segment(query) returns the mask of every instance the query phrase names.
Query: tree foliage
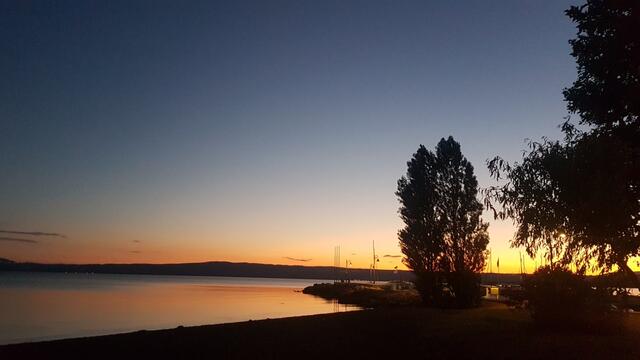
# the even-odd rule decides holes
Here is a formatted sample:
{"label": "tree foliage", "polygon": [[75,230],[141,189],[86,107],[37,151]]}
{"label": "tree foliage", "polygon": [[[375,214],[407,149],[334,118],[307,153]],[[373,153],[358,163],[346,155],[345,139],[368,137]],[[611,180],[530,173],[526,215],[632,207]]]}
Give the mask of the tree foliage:
{"label": "tree foliage", "polygon": [[636,0],[588,0],[586,4],[569,8],[566,13],[577,25],[577,37],[571,40],[572,54],[576,59],[578,76],[573,85],[563,91],[570,112],[579,114],[582,123],[594,126],[602,130],[633,124],[637,131],[640,109],[640,3]]}
{"label": "tree foliage", "polygon": [[499,219],[511,218],[517,226],[512,245],[518,247],[524,247],[530,256],[535,256],[538,251],[543,250],[548,258],[563,265],[573,263],[582,268],[607,271],[616,266],[625,271],[631,271],[626,264],[630,256],[640,255],[640,226],[638,215],[640,211],[640,188],[632,183],[637,166],[638,150],[615,141],[612,137],[595,133],[579,133],[569,125],[565,123],[565,131],[570,134],[564,142],[544,140],[540,143],[531,142],[520,163],[509,164],[497,157],[488,162],[490,174],[497,180],[506,182],[502,185],[485,188],[485,203]]}
{"label": "tree foliage", "polygon": [[629,258],[640,255],[640,33],[640,3],[636,1],[589,0],[584,6],[572,7],[565,13],[578,25],[577,37],[570,42],[577,63],[578,77],[572,87],[563,90],[568,110],[580,116],[580,123],[588,127],[585,131],[580,131],[567,121],[561,126],[566,138],[562,141],[529,142],[529,149],[524,152],[521,163],[509,164],[497,156],[488,163],[491,175],[504,184],[485,189],[485,204],[493,210],[496,218],[512,218],[518,227],[511,245],[524,247],[532,257],[542,249],[551,260],[559,261],[563,265],[573,262],[584,269],[590,264],[593,270],[609,271],[616,267],[624,272],[631,283],[640,289],[640,281],[628,265]]}
{"label": "tree foliage", "polygon": [[401,204],[399,214],[405,225],[398,233],[401,249],[405,256],[405,264],[417,274],[418,286],[427,302],[433,301],[438,294],[440,282],[446,278],[452,287],[459,305],[469,305],[473,291],[473,274],[485,267],[486,249],[489,239],[487,232],[488,224],[483,222],[481,218],[483,206],[477,199],[477,181],[473,172],[473,167],[461,153],[459,144],[453,138],[441,139],[436,148],[435,153],[427,150],[422,144],[407,164],[407,173],[398,182],[397,195]]}
{"label": "tree foliage", "polygon": [[404,260],[406,265],[418,274],[425,272],[432,273],[440,270],[440,264],[444,245],[442,240],[443,234],[442,225],[437,214],[437,160],[434,154],[421,145],[407,164],[407,173],[398,182],[398,189],[396,193],[401,204],[399,214],[405,225],[398,233],[401,249],[405,256]]}

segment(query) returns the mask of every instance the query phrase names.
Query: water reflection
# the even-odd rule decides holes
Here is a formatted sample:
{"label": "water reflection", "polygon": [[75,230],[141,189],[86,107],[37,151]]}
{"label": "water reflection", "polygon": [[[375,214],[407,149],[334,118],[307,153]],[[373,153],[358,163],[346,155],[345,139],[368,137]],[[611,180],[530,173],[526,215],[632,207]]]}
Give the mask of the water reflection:
{"label": "water reflection", "polygon": [[354,310],[359,308],[336,303],[300,293],[301,288],[318,281],[310,280],[231,278],[208,277],[75,274],[13,273],[0,273],[0,344],[37,340],[113,333],[128,331],[229,322]]}
{"label": "water reflection", "polygon": [[330,301],[333,305],[333,312],[342,312],[361,309],[359,307],[354,305],[344,304],[339,303],[337,299],[332,299],[334,300],[327,300],[325,301]]}

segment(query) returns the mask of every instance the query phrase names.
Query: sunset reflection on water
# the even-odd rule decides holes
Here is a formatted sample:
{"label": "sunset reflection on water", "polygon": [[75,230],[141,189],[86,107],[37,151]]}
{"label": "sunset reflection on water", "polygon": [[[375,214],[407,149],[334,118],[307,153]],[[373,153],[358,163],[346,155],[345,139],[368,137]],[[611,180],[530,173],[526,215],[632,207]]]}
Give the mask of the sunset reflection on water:
{"label": "sunset reflection on water", "polygon": [[0,344],[49,339],[114,333],[147,329],[156,329],[196,325],[232,322],[354,310],[358,308],[338,304],[301,293],[302,288],[315,282],[310,280],[226,278],[212,277],[72,274],[12,273],[0,273]]}

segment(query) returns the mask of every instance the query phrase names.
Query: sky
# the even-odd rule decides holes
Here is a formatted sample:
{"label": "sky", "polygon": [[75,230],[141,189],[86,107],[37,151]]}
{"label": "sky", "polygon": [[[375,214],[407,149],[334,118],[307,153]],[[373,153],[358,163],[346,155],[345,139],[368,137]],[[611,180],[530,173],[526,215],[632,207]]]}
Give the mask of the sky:
{"label": "sky", "polygon": [[[421,143],[433,149],[440,138],[453,135],[474,167],[481,187],[492,185],[485,162],[497,154],[511,161],[519,159],[526,138],[561,137],[558,127],[568,113],[561,93],[577,76],[568,41],[577,32],[563,11],[576,1],[309,1],[27,1],[14,0],[0,4],[0,230],[54,234],[0,233],[0,257],[21,261],[90,263],[181,262],[218,260],[332,266],[334,246],[341,245],[342,261],[349,259],[355,267],[369,267],[373,240],[383,269],[400,265],[397,231],[402,225],[394,192],[408,160]],[[487,213],[493,262],[500,258],[502,272],[518,272],[519,249],[511,249],[512,223],[496,221]]]}

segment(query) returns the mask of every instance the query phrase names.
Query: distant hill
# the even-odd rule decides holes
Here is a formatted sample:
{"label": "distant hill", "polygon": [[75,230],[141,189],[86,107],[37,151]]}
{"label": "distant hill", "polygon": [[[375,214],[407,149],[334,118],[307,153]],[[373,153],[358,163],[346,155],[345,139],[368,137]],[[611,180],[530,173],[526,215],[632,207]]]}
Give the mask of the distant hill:
{"label": "distant hill", "polygon": [[[344,269],[336,269],[330,266],[315,266],[281,265],[250,263],[238,263],[217,261],[197,263],[160,264],[56,264],[22,263],[12,261],[4,258],[0,258],[0,271],[64,272],[73,273],[137,274],[142,275],[174,275],[247,277],[309,279],[330,280],[336,278],[343,279],[346,275]],[[494,274],[482,274],[482,282],[486,284],[511,284],[520,283],[522,278],[520,274]],[[377,279],[381,281],[397,280],[414,281],[414,274],[409,271],[377,270]],[[353,280],[371,280],[370,269],[349,269],[349,278]]]}
{"label": "distant hill", "polygon": [[[81,273],[137,274],[152,275],[182,275],[205,276],[253,277],[276,278],[312,279],[321,279],[325,280],[337,278],[346,278],[345,270],[327,266],[312,266],[278,265],[250,263],[237,263],[216,261],[199,263],[160,264],[56,264],[22,263],[7,261],[0,261],[0,271],[66,272]],[[414,276],[411,271],[376,270],[377,279],[381,281],[398,280],[412,281]],[[371,280],[370,269],[349,269],[349,278],[355,280]]]}

